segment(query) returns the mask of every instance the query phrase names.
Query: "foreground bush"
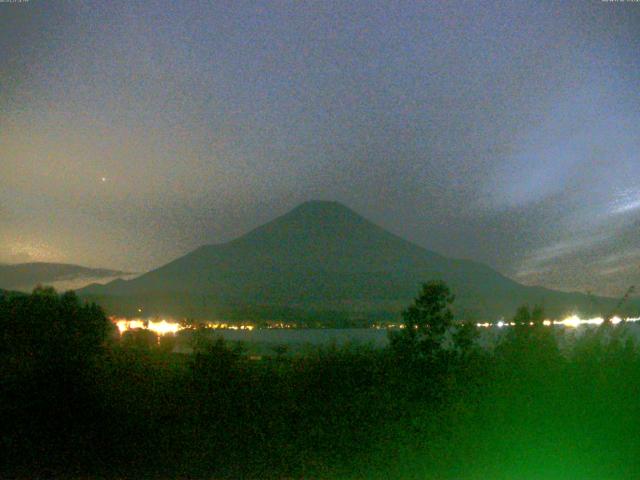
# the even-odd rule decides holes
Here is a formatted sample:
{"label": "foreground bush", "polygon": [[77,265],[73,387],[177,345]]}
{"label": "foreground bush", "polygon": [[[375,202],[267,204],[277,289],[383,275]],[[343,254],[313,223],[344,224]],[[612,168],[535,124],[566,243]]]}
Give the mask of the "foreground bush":
{"label": "foreground bush", "polygon": [[478,349],[465,340],[447,349],[439,342],[430,342],[428,350],[403,340],[392,348],[376,350],[364,347],[324,348],[294,356],[277,355],[257,361],[251,360],[240,347],[201,338],[193,355],[177,355],[140,333],[113,343],[109,324],[98,307],[81,305],[73,295],[38,289],[32,296],[0,298],[2,391],[0,435],[3,477],[194,478],[315,478],[482,479],[545,478],[618,479],[636,478],[640,455],[640,357],[626,330],[609,327],[582,335],[561,352],[552,330],[522,325],[505,336],[494,351]]}

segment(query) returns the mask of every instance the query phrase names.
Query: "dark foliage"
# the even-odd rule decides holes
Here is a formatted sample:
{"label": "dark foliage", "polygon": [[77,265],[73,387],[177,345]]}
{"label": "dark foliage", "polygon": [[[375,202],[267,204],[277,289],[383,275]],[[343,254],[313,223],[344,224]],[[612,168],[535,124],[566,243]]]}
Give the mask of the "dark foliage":
{"label": "dark foliage", "polygon": [[[390,334],[391,345],[396,354],[405,358],[419,356],[435,360],[442,355],[445,336],[451,329],[453,320],[453,314],[450,307],[455,298],[446,284],[441,281],[432,281],[422,285],[421,293],[408,308],[402,312],[402,317],[405,328],[401,332]],[[460,342],[466,343],[463,337],[464,328],[461,328],[458,337]]]}
{"label": "dark foliage", "polygon": [[[0,297],[0,417],[3,460],[10,460],[17,463],[26,462],[36,465],[58,466],[80,454],[85,442],[91,443],[94,431],[95,397],[94,383],[98,377],[98,363],[106,351],[106,344],[114,329],[100,308],[94,305],[81,305],[73,292],[58,295],[53,289],[37,287],[31,296],[8,295]],[[70,438],[77,438],[79,443],[72,445]]]}
{"label": "dark foliage", "polygon": [[543,478],[618,479],[637,478],[640,446],[636,433],[640,425],[640,358],[628,326],[609,326],[558,339],[558,332],[542,324],[542,309],[520,308],[513,319],[515,325],[491,347],[478,348],[475,326],[455,324],[448,311],[452,296],[445,284],[428,283],[404,317],[419,328],[409,328],[392,341],[392,348],[327,347],[296,355],[277,347],[271,356],[254,361],[241,346],[213,340],[201,331],[192,332],[195,350],[190,356],[172,353],[174,337],[158,339],[147,331],[131,332],[114,342],[108,320],[97,306],[81,305],[72,294],[59,295],[49,289],[39,289],[29,296],[0,296],[1,395],[0,400],[0,478],[313,478],[484,479]]}

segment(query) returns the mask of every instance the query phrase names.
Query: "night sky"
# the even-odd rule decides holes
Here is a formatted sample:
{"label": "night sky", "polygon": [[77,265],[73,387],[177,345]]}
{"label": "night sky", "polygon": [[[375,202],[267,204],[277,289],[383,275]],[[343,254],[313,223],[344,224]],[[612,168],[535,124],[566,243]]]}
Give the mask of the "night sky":
{"label": "night sky", "polygon": [[0,262],[57,261],[135,271],[152,269],[203,244],[227,241],[309,199],[338,200],[393,232],[442,254],[479,260],[524,283],[619,295],[640,277],[640,3],[578,2],[283,2],[264,4],[260,2],[61,2],[31,0],[24,3],[0,3]]}

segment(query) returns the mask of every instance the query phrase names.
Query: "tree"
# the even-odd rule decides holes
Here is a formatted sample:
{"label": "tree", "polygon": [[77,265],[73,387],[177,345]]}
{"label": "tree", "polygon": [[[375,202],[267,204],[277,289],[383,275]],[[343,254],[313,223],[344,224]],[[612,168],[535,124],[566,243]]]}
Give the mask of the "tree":
{"label": "tree", "polygon": [[70,291],[59,296],[53,288],[37,286],[31,295],[8,297],[0,319],[0,350],[24,368],[36,369],[41,372],[56,369],[74,368],[79,371],[86,367],[96,355],[102,352],[106,341],[112,335],[114,327],[109,321],[100,307],[94,304],[81,304],[76,295]]}
{"label": "tree", "polygon": [[518,308],[512,320],[514,327],[507,332],[497,348],[497,353],[505,359],[507,364],[514,365],[514,364],[527,365],[533,369],[542,369],[559,361],[560,353],[553,327],[544,325],[544,311],[542,307],[536,305],[532,310],[526,304]]}
{"label": "tree", "polygon": [[544,310],[541,306],[537,305],[530,309],[528,305],[522,305],[517,309],[512,321],[518,327],[539,327],[543,326],[544,316],[545,318]]}
{"label": "tree", "polygon": [[452,335],[453,344],[457,352],[463,357],[468,355],[473,350],[475,343],[479,336],[478,329],[474,323],[469,321],[458,324]]}
{"label": "tree", "polygon": [[92,435],[94,422],[100,415],[95,399],[96,387],[101,381],[99,363],[106,341],[115,329],[98,306],[82,304],[73,292],[58,295],[53,288],[37,287],[31,295],[0,296],[0,438],[4,439],[3,445],[11,445],[10,458],[32,449],[45,459],[50,452],[62,452],[84,435]]}
{"label": "tree", "polygon": [[426,356],[432,356],[442,348],[442,344],[446,333],[452,325],[453,314],[449,307],[453,302],[455,298],[444,281],[431,281],[423,284],[420,293],[415,299],[412,305],[402,312],[402,317],[404,324],[404,329],[400,335],[391,336],[392,347],[401,350],[409,349]]}

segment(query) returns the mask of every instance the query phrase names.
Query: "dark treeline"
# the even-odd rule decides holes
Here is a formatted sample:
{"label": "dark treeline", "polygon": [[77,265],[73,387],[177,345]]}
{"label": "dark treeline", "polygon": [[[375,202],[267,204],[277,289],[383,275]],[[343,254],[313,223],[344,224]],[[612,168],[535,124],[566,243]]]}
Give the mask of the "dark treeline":
{"label": "dark treeline", "polygon": [[625,336],[625,326],[603,326],[559,343],[557,330],[543,326],[541,309],[520,308],[513,319],[515,323],[492,349],[478,348],[474,326],[454,323],[449,308],[453,298],[445,284],[434,282],[425,285],[413,305],[402,313],[407,328],[392,336],[389,348],[329,347],[289,356],[279,352],[255,362],[240,347],[213,340],[204,332],[195,331],[193,355],[173,354],[170,336],[159,341],[148,331],[131,332],[120,339],[100,308],[80,303],[73,293],[60,294],[42,287],[29,296],[0,295],[0,478],[251,478],[546,479],[628,479],[640,476],[640,360],[635,343]]}

